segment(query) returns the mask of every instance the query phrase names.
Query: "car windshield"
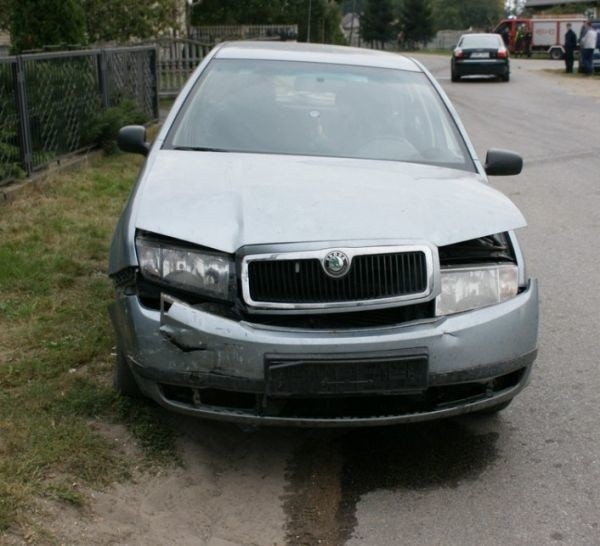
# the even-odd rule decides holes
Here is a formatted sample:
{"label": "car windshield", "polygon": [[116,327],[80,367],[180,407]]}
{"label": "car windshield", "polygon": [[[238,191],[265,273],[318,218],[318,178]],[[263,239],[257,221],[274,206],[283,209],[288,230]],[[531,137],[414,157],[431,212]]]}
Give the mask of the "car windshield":
{"label": "car windshield", "polygon": [[424,74],[399,70],[319,63],[255,60],[216,59],[211,62],[193,89],[169,134],[165,147],[174,149],[305,155],[401,161],[431,164],[474,171],[474,166],[453,120],[437,92]]}
{"label": "car windshield", "polygon": [[462,37],[462,38],[458,46],[464,49],[478,49],[482,48],[489,49],[498,49],[501,45],[499,37],[494,35],[485,36],[479,35],[467,35]]}

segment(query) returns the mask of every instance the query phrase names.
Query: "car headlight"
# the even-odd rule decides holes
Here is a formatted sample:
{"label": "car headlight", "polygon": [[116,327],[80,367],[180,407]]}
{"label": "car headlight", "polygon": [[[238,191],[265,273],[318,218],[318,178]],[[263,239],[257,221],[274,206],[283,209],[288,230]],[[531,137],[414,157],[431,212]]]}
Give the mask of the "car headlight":
{"label": "car headlight", "polygon": [[495,304],[516,296],[518,289],[518,269],[516,265],[496,265],[491,266],[449,268],[441,270],[441,293],[436,299],[436,316],[448,315]]}
{"label": "car headlight", "polygon": [[141,275],[147,279],[171,286],[178,289],[196,293],[219,299],[232,299],[233,287],[233,261],[229,256],[208,251],[194,249],[145,237],[138,237],[136,239],[136,247]]}

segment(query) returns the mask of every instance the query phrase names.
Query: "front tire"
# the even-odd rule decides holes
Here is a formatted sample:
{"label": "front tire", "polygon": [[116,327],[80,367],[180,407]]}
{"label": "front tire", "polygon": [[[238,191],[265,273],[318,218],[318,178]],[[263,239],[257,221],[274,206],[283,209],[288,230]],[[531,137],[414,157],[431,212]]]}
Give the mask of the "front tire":
{"label": "front tire", "polygon": [[113,388],[121,395],[132,398],[143,398],[143,395],[128,364],[127,360],[123,352],[120,348],[117,348],[116,360],[113,372]]}
{"label": "front tire", "polygon": [[561,49],[557,48],[553,48],[550,52],[550,58],[553,60],[559,60],[563,59],[563,53]]}

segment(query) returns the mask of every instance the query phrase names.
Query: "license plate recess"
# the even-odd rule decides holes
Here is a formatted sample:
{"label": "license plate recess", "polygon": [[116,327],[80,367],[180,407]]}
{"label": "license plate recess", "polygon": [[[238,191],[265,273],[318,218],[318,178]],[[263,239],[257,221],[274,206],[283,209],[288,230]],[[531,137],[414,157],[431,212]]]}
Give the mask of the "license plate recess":
{"label": "license plate recess", "polygon": [[428,382],[428,355],[426,349],[420,349],[371,354],[291,355],[265,355],[265,372],[266,394],[272,396],[324,396],[413,393],[426,390]]}

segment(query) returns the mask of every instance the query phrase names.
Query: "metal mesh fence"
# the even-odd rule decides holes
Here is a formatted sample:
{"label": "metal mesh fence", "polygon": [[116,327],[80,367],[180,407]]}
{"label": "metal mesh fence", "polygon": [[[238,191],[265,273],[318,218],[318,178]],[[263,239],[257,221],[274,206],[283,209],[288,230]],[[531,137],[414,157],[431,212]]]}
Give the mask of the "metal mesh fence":
{"label": "metal mesh fence", "polygon": [[119,48],[121,49],[106,50],[106,58],[108,81],[108,105],[113,106],[125,99],[133,100],[142,111],[150,117],[155,116],[157,111],[156,58],[156,50],[139,48]]}
{"label": "metal mesh fence", "polygon": [[19,120],[15,90],[16,58],[1,58],[0,63],[0,181],[20,176],[25,173],[21,164],[21,155],[19,141]]}
{"label": "metal mesh fence", "polygon": [[75,152],[95,144],[94,126],[105,108],[119,105],[126,100],[144,114],[146,120],[158,118],[158,86],[156,70],[156,47],[136,47],[130,48],[35,54],[0,59],[0,184],[41,168],[67,154]]}
{"label": "metal mesh fence", "polygon": [[226,40],[240,40],[257,39],[261,40],[270,39],[297,39],[298,33],[298,27],[295,23],[288,25],[212,25],[192,27],[190,30],[190,37],[194,40],[205,43],[216,43]]}
{"label": "metal mesh fence", "polygon": [[28,115],[31,140],[32,168],[38,169],[59,156],[73,152],[93,143],[87,139],[86,131],[101,106],[98,76],[98,55],[91,52],[86,54],[63,56],[28,56],[23,58],[27,96]]}

